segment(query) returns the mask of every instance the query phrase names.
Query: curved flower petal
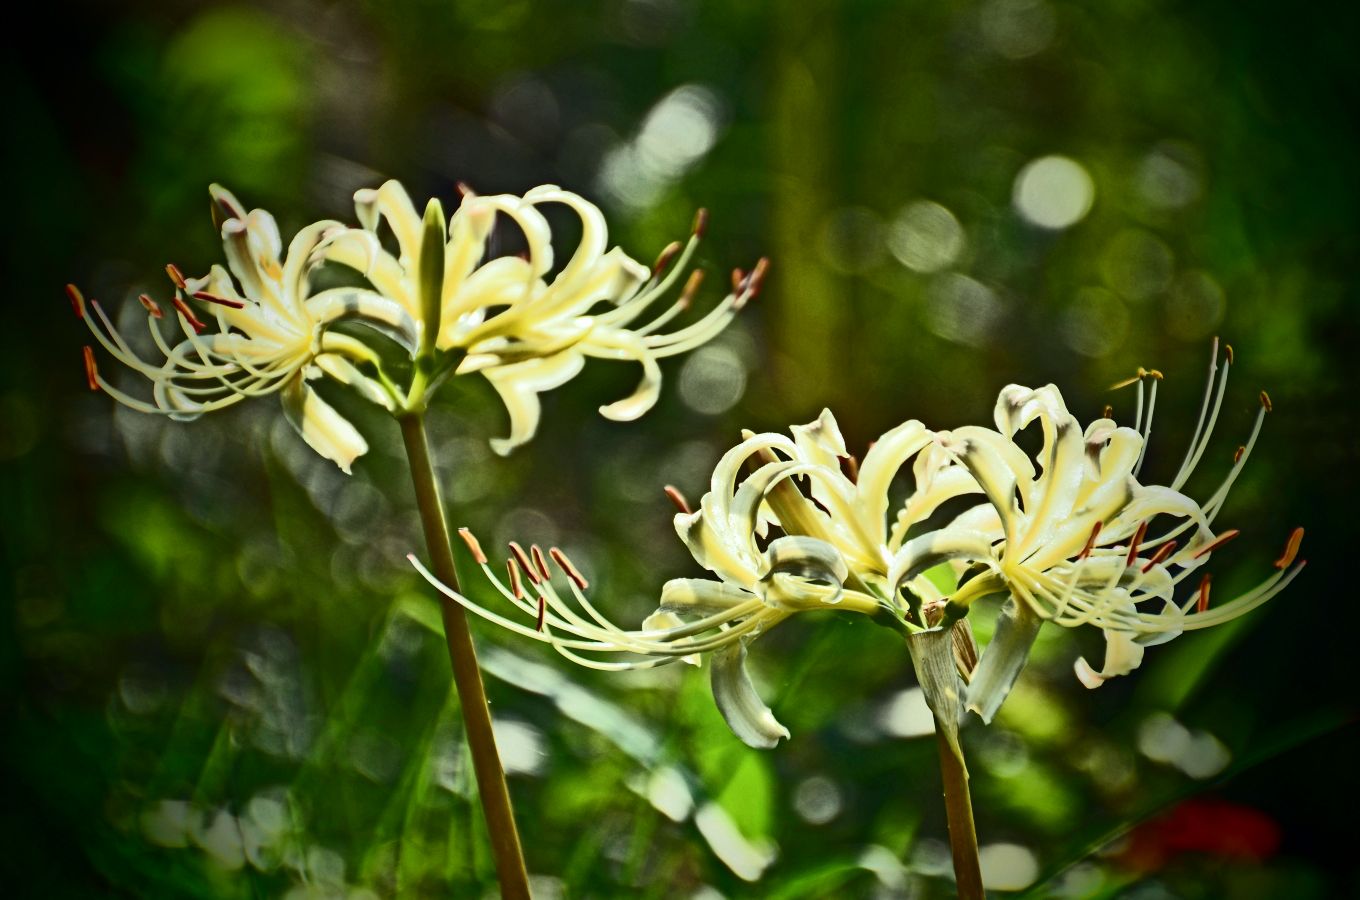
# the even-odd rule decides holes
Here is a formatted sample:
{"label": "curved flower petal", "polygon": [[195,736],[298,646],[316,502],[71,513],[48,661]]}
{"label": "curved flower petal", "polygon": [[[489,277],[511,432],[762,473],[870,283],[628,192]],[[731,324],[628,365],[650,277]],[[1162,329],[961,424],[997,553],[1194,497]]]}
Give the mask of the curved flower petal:
{"label": "curved flower petal", "polygon": [[316,393],[299,373],[282,392],[283,407],[286,417],[308,445],[322,456],[335,462],[345,474],[350,474],[352,462],[368,450],[367,442],[354,426]]}
{"label": "curved flower petal", "polygon": [[584,363],[583,357],[575,351],[566,351],[550,357],[531,359],[486,371],[486,376],[505,404],[510,420],[510,434],[505,438],[491,440],[491,446],[498,455],[505,455],[531,439],[536,431],[541,412],[540,393],[558,387],[579,373]]}
{"label": "curved flower petal", "polygon": [[1030,649],[1037,637],[1042,620],[1028,605],[1012,597],[1001,608],[993,637],[984,650],[965,694],[965,704],[967,709],[978,714],[986,723],[990,723],[1027,662]]}
{"label": "curved flower petal", "polygon": [[778,722],[769,708],[758,695],[745,668],[746,648],[744,642],[738,641],[712,654],[711,687],[717,707],[733,733],[750,747],[761,749],[773,748],[782,739],[790,738],[788,730]]}
{"label": "curved flower petal", "polygon": [[1097,688],[1110,678],[1127,674],[1140,665],[1144,655],[1144,647],[1136,641],[1130,632],[1106,629],[1104,633],[1106,644],[1105,662],[1103,668],[1098,672],[1093,669],[1084,657],[1079,657],[1073,666],[1077,678],[1089,689]]}

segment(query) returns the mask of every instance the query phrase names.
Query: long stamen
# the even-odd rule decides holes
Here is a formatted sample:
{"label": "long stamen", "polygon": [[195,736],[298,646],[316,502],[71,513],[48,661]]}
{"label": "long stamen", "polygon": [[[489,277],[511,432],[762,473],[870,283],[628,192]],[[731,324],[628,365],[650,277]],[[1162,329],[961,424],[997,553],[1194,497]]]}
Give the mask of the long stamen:
{"label": "long stamen", "polygon": [[1132,470],[1135,476],[1139,473],[1147,452],[1157,396],[1158,384],[1164,376],[1158,369],[1147,370],[1146,376],[1151,382],[1151,386],[1146,417],[1143,423],[1142,434],[1142,442],[1137,459]]}
{"label": "long stamen", "polygon": [[[1217,342],[1215,342],[1213,357],[1206,386],[1204,405],[1209,408],[1207,420],[1201,415],[1201,422],[1197,427],[1186,457],[1170,485],[1172,490],[1179,490],[1190,477],[1198,465],[1209,443],[1222,406],[1229,374],[1232,367],[1233,356],[1230,351],[1227,355],[1215,386],[1213,374],[1217,366]],[[1212,403],[1210,407],[1210,397],[1212,393]]]}

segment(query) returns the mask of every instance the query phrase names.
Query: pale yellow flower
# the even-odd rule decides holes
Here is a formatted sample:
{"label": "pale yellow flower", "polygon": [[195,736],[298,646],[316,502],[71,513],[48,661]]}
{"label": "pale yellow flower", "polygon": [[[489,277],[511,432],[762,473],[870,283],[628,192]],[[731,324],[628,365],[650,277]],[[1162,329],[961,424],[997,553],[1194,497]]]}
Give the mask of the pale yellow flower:
{"label": "pale yellow flower", "polygon": [[[1177,590],[1210,561],[1211,554],[1238,533],[1215,529],[1215,521],[1254,447],[1270,403],[1265,394],[1248,440],[1236,452],[1231,470],[1205,501],[1196,501],[1180,490],[1205,455],[1222,402],[1232,358],[1230,347],[1217,382],[1213,377],[1218,358],[1217,342],[1199,422],[1180,468],[1167,486],[1142,483],[1138,476],[1149,435],[1159,373],[1140,371],[1138,409],[1132,428],[1101,417],[1083,430],[1053,385],[1034,390],[1014,385],[1002,390],[995,411],[996,430],[970,426],[936,434],[936,445],[966,471],[986,502],[963,513],[943,528],[912,540],[894,563],[894,577],[902,578],[938,560],[943,549],[959,568],[973,576],[950,598],[957,613],[981,595],[1009,594],[995,640],[987,648],[968,689],[967,706],[989,720],[1008,692],[1042,620],[1069,627],[1090,624],[1103,630],[1107,643],[1105,663],[1099,671],[1081,658],[1076,662],[1077,677],[1090,688],[1139,666],[1146,646],[1162,643],[1186,631],[1224,623],[1254,610],[1289,585],[1305,564],[1294,561],[1303,530],[1294,531],[1272,574],[1256,587],[1226,602],[1210,603],[1210,576],[1204,574],[1190,591]],[[1037,422],[1044,442],[1033,460],[1014,440],[1017,433]],[[1153,387],[1143,415],[1144,383],[1150,381]]]}
{"label": "pale yellow flower", "polygon": [[[356,318],[410,344],[415,338],[416,321],[397,303],[370,293],[342,288],[311,293],[309,281],[313,253],[325,234],[333,231],[339,223],[319,221],[296,234],[284,255],[278,226],[270,213],[257,209],[248,213],[229,191],[215,185],[210,190],[219,216],[228,268],[216,265],[205,278],[185,278],[174,265],[166,268],[175,287],[170,309],[164,309],[148,295],[142,295],[151,341],[161,358],[149,362],[135,351],[96,300],[86,301],[75,286],[67,286],[74,307],[100,344],[112,357],[151,383],[150,399],[139,398],[106,379],[98,370],[93,348],[85,347],[86,372],[91,389],[102,390],[132,409],[187,420],[246,399],[280,392],[287,417],[310,446],[348,473],[353,460],[367,451],[367,443],[359,432],[307,384],[324,373],[391,409],[391,396],[358,368],[377,359],[371,350],[358,340],[326,329],[341,318]],[[161,324],[168,312],[181,336],[167,339]],[[196,313],[190,299],[201,305]]]}
{"label": "pale yellow flower", "polygon": [[[743,665],[749,643],[798,612],[828,608],[865,615],[905,629],[909,609],[889,580],[894,552],[911,526],[928,516],[951,491],[929,477],[937,462],[918,455],[931,445],[931,433],[918,422],[906,422],[877,441],[857,468],[848,454],[834,418],[826,411],[815,423],[792,428],[793,438],[777,434],[750,434],[719,461],[699,508],[693,511],[672,491],[682,510],[675,518],[676,529],[695,559],[713,577],[672,579],[663,586],[658,609],[636,630],[621,628],[597,611],[585,595],[586,583],[558,550],[549,553],[566,575],[566,598],[553,582],[544,554],[533,547],[527,553],[514,544],[506,580],[495,575],[476,541],[464,532],[480,565],[500,595],[534,624],[518,622],[484,607],[439,582],[413,558],[412,562],[432,584],[468,609],[516,633],[546,643],[582,666],[610,670],[646,668],[683,660],[697,663],[704,653],[712,656],[711,681],[716,703],[735,734],[751,746],[770,747],[789,734],[756,693]],[[890,530],[888,519],[888,489],[899,469],[914,457],[923,476]],[[938,601],[943,598],[924,577],[912,588]],[[598,658],[618,654],[621,661]]]}
{"label": "pale yellow flower", "polygon": [[[658,359],[686,352],[714,338],[759,290],[767,264],[763,260],[749,273],[735,272],[731,292],[706,315],[688,326],[669,331],[662,330],[688,307],[702,277],[693,273],[678,298],[654,316],[655,307],[676,286],[702,234],[706,217],[701,211],[689,242],[668,246],[652,268],[609,246],[607,225],[599,209],[576,194],[546,185],[519,196],[506,194],[479,196],[466,189],[447,226],[431,231],[401,184],[390,180],[379,188],[361,190],[354,196],[361,227],[330,234],[318,252],[328,261],[344,264],[365,275],[375,294],[398,303],[422,330],[420,342],[455,359],[457,374],[482,373],[499,393],[510,415],[510,435],[491,444],[503,454],[531,439],[540,418],[539,394],[563,384],[579,373],[587,357],[636,362],[643,368],[643,380],[631,396],[599,408],[604,417],[624,421],[638,418],[657,402],[661,379]],[[579,218],[582,237],[557,274],[552,231],[541,207],[564,206]],[[437,298],[426,297],[421,267],[431,237],[445,242]],[[497,255],[495,225],[502,215],[519,231],[526,250],[522,255]],[[394,238],[395,252],[387,250],[379,236],[385,228]]]}

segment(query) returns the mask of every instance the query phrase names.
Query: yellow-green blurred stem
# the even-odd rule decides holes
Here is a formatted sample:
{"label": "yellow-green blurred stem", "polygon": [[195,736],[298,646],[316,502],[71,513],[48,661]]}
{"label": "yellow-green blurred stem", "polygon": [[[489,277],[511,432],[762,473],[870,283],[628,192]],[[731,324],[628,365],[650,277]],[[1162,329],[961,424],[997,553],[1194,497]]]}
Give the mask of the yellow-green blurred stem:
{"label": "yellow-green blurred stem", "polygon": [[[484,814],[487,821],[502,897],[512,900],[530,899],[527,874],[506,780],[495,743],[488,704],[466,613],[456,602],[441,594],[441,604],[446,640]],[[434,573],[446,584],[457,591],[459,587],[449,532],[430,455],[423,414],[413,411],[399,417],[425,537]]]}

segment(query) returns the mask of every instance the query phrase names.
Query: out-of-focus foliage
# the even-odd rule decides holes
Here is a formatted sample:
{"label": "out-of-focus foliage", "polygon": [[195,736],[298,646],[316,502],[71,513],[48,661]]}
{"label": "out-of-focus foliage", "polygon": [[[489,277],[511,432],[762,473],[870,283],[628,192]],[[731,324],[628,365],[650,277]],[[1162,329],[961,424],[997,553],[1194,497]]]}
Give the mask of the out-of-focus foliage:
{"label": "out-of-focus foliage", "polygon": [[[1124,897],[1333,897],[1354,889],[1355,609],[1342,568],[1354,556],[1357,214],[1354,30],[1341,6],[1211,2],[703,3],[687,0],[222,4],[152,0],[128,5],[69,3],[16,40],[6,71],[7,324],[0,332],[0,491],[5,608],[5,888],[36,896],[479,895],[491,878],[432,600],[403,563],[420,536],[393,426],[358,403],[346,405],[375,448],[349,479],[307,451],[265,402],[186,425],[139,416],[86,391],[62,283],[77,279],[119,316],[170,260],[197,272],[216,259],[205,185],[218,180],[292,227],[321,216],[347,217],[352,191],[392,176],[449,199],[458,180],[490,193],[555,181],[601,201],[624,248],[643,258],[661,248],[703,204],[715,215],[700,257],[714,279],[763,253],[775,260],[766,295],[716,344],[669,364],[662,405],[639,424],[606,423],[593,408],[629,390],[634,372],[599,366],[548,398],[539,439],[507,461],[488,452],[503,415],[482,384],[450,384],[431,422],[453,517],[496,545],[511,538],[563,545],[619,620],[642,620],[664,579],[694,573],[672,528],[663,483],[699,495],[715,459],[745,428],[782,428],[832,406],[852,446],[910,416],[942,428],[984,420],[1001,384],[1058,382],[1074,409],[1130,415],[1130,398],[1102,390],[1141,364],[1166,371],[1151,468],[1173,470],[1192,427],[1211,334],[1234,342],[1239,363],[1221,429],[1247,428],[1258,386],[1269,387],[1277,410],[1223,520],[1242,527],[1216,591],[1254,583],[1289,525],[1305,524],[1310,568],[1292,591],[1243,621],[1151,650],[1140,672],[1089,694],[1071,676],[1071,660],[1098,647],[1048,630],[996,726],[966,728],[985,870],[995,889]],[[531,869],[542,896],[947,896],[949,863],[934,758],[904,647],[872,624],[815,616],[769,636],[757,673],[796,739],[768,754],[740,746],[713,709],[701,672],[600,675],[484,628],[478,634]],[[1226,470],[1235,444],[1212,447]]]}

